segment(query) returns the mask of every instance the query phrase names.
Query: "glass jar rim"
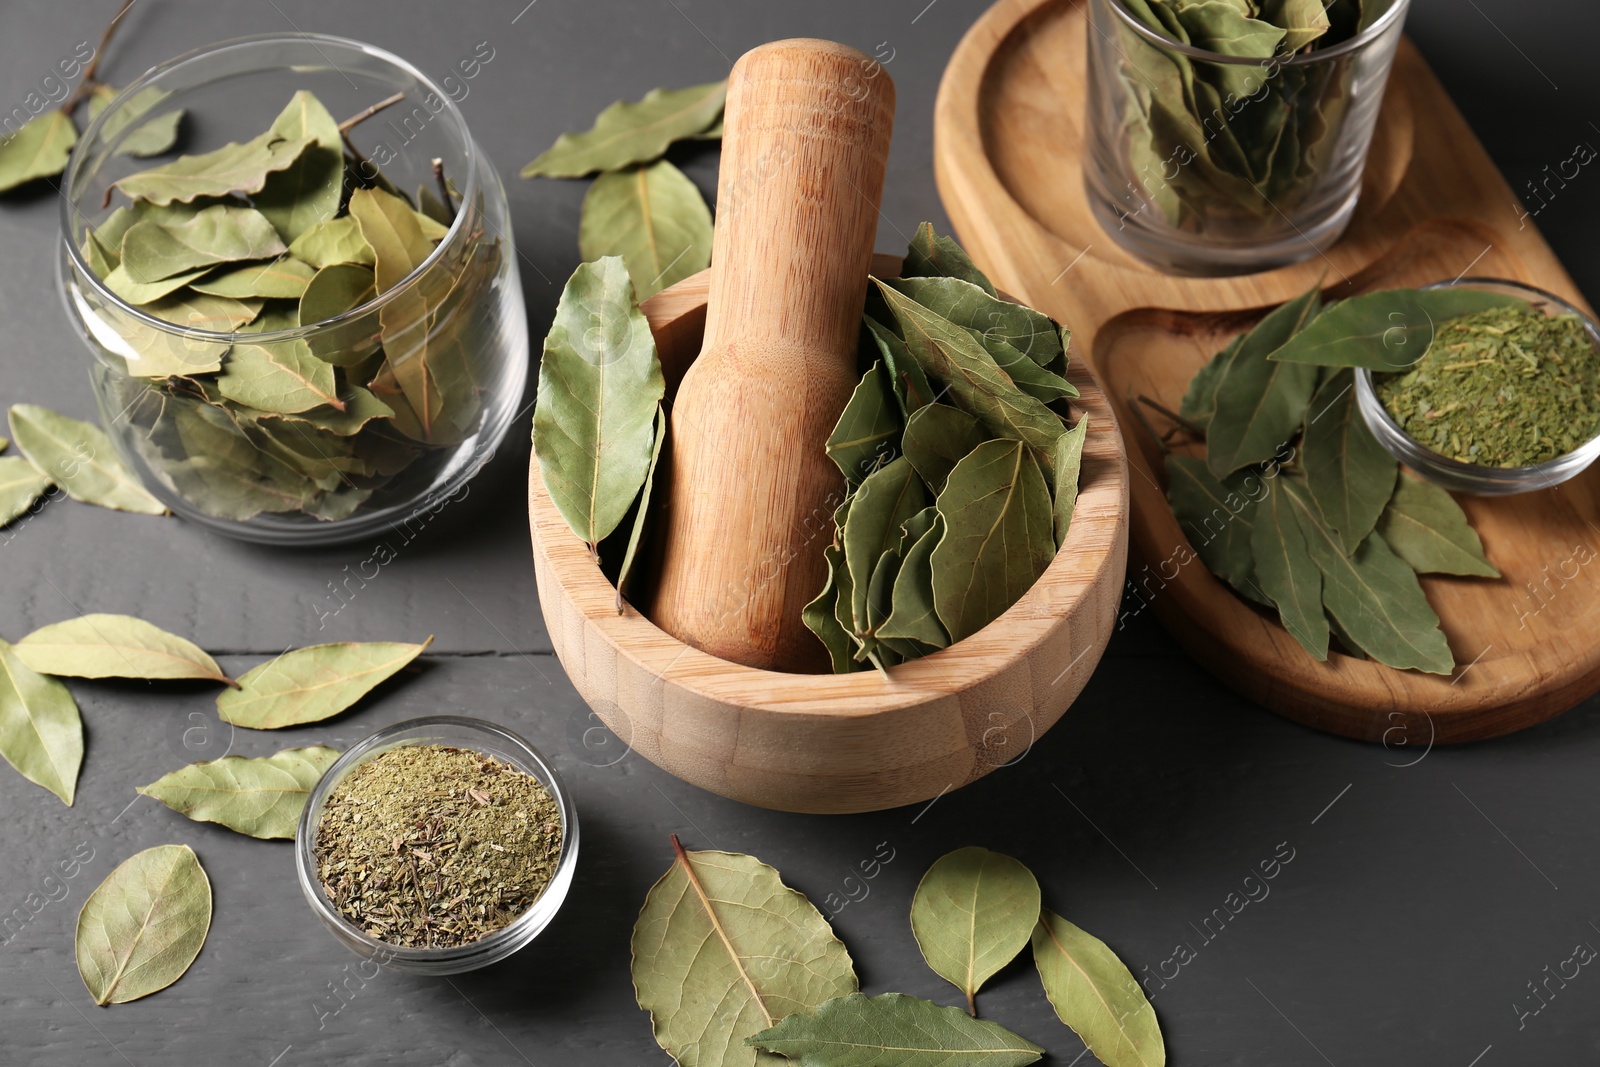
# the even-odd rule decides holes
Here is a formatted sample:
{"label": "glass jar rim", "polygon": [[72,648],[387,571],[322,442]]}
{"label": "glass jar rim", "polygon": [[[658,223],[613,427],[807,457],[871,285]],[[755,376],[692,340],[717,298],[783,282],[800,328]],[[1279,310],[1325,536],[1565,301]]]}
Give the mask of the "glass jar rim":
{"label": "glass jar rim", "polygon": [[320,53],[320,44],[360,51],[406,73],[442,102],[444,111],[462,133],[467,149],[467,171],[461,191],[461,206],[471,203],[478,191],[480,158],[464,119],[454,101],[426,73],[388,50],[349,38],[314,33],[298,32],[249,35],[201,46],[153,66],[128,85],[93,119],[73,150],[62,180],[61,232],[70,263],[102,299],[145,326],[177,337],[230,345],[244,338],[251,344],[269,344],[302,338],[369,316],[413,288],[442,257],[464,226],[467,212],[460,209],[433,251],[397,285],[354,308],[328,319],[283,330],[253,333],[221,332],[189,328],[155,316],[113,293],[87,262],[74,237],[78,213],[71,191],[93,145],[98,143],[105,125],[132,97],[166,75],[196,61],[236,49],[291,42],[308,43]]}
{"label": "glass jar rim", "polygon": [[1253,57],[1231,56],[1171,40],[1140,23],[1126,7],[1123,0],[1104,0],[1124,24],[1152,44],[1188,57],[1221,66],[1260,66],[1271,63],[1280,68],[1307,66],[1335,59],[1361,48],[1387,31],[1393,23],[1402,18],[1411,0],[1395,0],[1391,7],[1370,26],[1353,37],[1331,48],[1289,56]]}

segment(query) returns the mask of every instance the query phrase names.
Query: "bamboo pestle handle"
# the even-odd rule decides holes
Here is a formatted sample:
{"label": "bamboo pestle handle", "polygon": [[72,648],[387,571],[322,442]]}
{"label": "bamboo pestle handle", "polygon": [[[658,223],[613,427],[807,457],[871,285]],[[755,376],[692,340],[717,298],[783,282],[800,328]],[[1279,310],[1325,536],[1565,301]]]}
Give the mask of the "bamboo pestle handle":
{"label": "bamboo pestle handle", "polygon": [[743,55],[729,78],[707,317],[702,350],[678,388],[671,412],[659,570],[651,617],[662,629],[711,655],[756,668],[794,672],[827,670],[827,652],[801,621],[802,608],[821,591],[826,575],[823,547],[830,542],[833,511],[844,498],[845,481],[825,452],[825,442],[856,385],[856,349],[893,122],[894,88],[881,66],[854,49],[827,41],[797,39],[766,44]]}

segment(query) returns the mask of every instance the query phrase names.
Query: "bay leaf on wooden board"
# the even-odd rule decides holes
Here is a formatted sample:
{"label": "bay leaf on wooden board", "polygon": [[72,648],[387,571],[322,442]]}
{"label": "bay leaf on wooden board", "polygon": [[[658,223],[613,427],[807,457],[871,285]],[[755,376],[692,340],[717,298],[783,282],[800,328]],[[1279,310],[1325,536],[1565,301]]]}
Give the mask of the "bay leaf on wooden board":
{"label": "bay leaf on wooden board", "polygon": [[251,729],[274,729],[323,720],[348,708],[379,684],[409,664],[433,642],[432,636],[420,644],[379,642],[323,644],[289,651],[239,677],[238,688],[223,691],[216,702],[222,720]]}
{"label": "bay leaf on wooden board", "polygon": [[1481,290],[1454,287],[1430,290],[1385,290],[1350,298],[1330,307],[1290,341],[1283,344],[1270,355],[1274,361],[1325,366],[1358,367],[1387,372],[1408,368],[1426,354],[1437,326],[1450,319],[1494,308],[1522,305],[1527,302],[1513,296]]}
{"label": "bay leaf on wooden board", "polygon": [[779,1054],[802,1067],[992,1067],[1018,1067],[1038,1061],[1046,1050],[996,1023],[973,1018],[959,1009],[894,992],[870,997],[858,993],[828,1001],[811,1012],[798,1012],[748,1039],[750,1044]]}
{"label": "bay leaf on wooden board", "polygon": [[0,194],[37,180],[57,176],[63,172],[78,138],[78,131],[72,119],[58,109],[51,109],[30,120],[12,135],[0,140]]}
{"label": "bay leaf on wooden board", "polygon": [[991,296],[996,296],[995,288],[952,237],[937,234],[929,222],[923,222],[912,237],[901,271],[901,278],[936,277],[949,277],[958,278],[978,286]]}
{"label": "bay leaf on wooden board", "polygon": [[301,300],[316,272],[310,265],[289,256],[284,256],[267,262],[250,264],[218,270],[192,283],[192,288],[201,293],[238,299],[260,298]]}
{"label": "bay leaf on wooden board", "polygon": [[334,367],[314,355],[303,339],[263,345],[235,344],[228,355],[223,373],[216,379],[216,387],[221,394],[236,403],[260,410],[278,413],[298,413],[325,405],[341,411],[347,406],[338,398]]}
{"label": "bay leaf on wooden board", "polygon": [[0,527],[7,525],[27,512],[41,496],[49,490],[53,484],[50,478],[39,472],[29,460],[20,456],[0,457]]}
{"label": "bay leaf on wooden board", "polygon": [[730,1067],[773,1062],[746,1045],[744,1040],[794,1013],[813,1010],[829,1000],[856,992],[857,980],[849,953],[811,902],[782,882],[779,872],[751,856],[717,851],[684,851],[674,837],[675,861],[648,893],[632,933],[632,977],[639,1006],[650,1013],[655,1040],[683,1067]]}
{"label": "bay leaf on wooden board", "polygon": [[1307,489],[1326,522],[1338,535],[1346,555],[1353,552],[1373,529],[1394,491],[1399,469],[1398,462],[1370,431],[1357,403],[1354,372],[1346,368],[1329,376],[1315,394],[1307,413],[1301,456]]}
{"label": "bay leaf on wooden board", "polygon": [[986,339],[994,338],[1004,342],[1042,368],[1050,363],[1061,353],[1061,340],[1057,327],[1047,316],[1024,306],[1000,299],[972,282],[957,277],[902,277],[884,283],[916,302],[956,324],[977,331]]}
{"label": "bay leaf on wooden board", "polygon": [[193,643],[141,619],[126,615],[95,613],[44,626],[23,637],[15,646],[16,655],[33,670],[47,675],[92,678],[163,679],[200,679],[233,685],[214,659]]}
{"label": "bay leaf on wooden board", "polygon": [[874,363],[855,388],[825,446],[827,453],[852,487],[859,485],[868,475],[894,458],[902,430],[896,402],[886,365],[880,361]]}
{"label": "bay leaf on wooden board", "polygon": [[[379,310],[387,367],[418,420],[423,437],[429,436],[443,410],[442,399],[428,364],[428,320],[431,309],[425,295],[413,286],[392,299]],[[394,289],[430,256],[435,245],[423,235],[415,213],[405,201],[379,190],[357,189],[350,197],[349,210],[360,226],[362,236],[374,250],[376,288],[381,295]]]}
{"label": "bay leaf on wooden board", "polygon": [[633,287],[621,257],[609,257],[580,265],[566,284],[544,344],[533,425],[534,450],[552,499],[579,537],[595,546],[621,522],[647,475],[653,448],[653,420],[665,388],[653,336],[634,296]]}
{"label": "bay leaf on wooden board", "polygon": [[1041,899],[1039,886],[1030,869],[1012,857],[974,845],[949,852],[934,862],[920,880],[912,900],[910,918],[913,933],[928,967],[965,994],[970,1014],[976,1015],[975,996],[984,984],[1027,947],[1040,916]]}
{"label": "bay leaf on wooden board", "polygon": [[34,404],[13,404],[8,417],[12,437],[34,467],[75,500],[104,507],[145,514],[164,515],[168,510],[140,484],[115,450],[108,435],[96,425],[70,418]]}
{"label": "bay leaf on wooden board", "polygon": [[[877,639],[907,656],[912,650],[934,650],[948,646],[951,639],[938,619],[933,584],[932,554],[944,532],[943,522],[935,509],[933,523],[907,546],[902,543],[902,562],[895,578],[891,599],[892,609],[889,616],[877,630]],[[908,522],[905,529],[910,532],[912,524]]]}
{"label": "bay leaf on wooden board", "polygon": [[[160,105],[170,94],[155,86],[150,86],[132,95],[107,119],[100,132],[101,144],[115,144],[112,154],[133,157],[148,157],[166,153],[175,145],[184,113],[183,109],[175,108],[147,118],[147,114]],[[87,108],[89,122],[93,122],[121,92],[117,89],[99,84],[90,92]]]}
{"label": "bay leaf on wooden board", "polygon": [[64,684],[31,670],[16,654],[13,646],[0,639],[0,755],[23,776],[50,791],[71,807],[83,753],[83,733],[79,709]]}
{"label": "bay leaf on wooden board", "polygon": [[658,158],[674,141],[702,134],[720,122],[726,95],[726,80],[674,90],[655,88],[637,102],[616,101],[600,112],[590,130],[579,133],[562,133],[552,146],[523,168],[520,177],[580,178],[597,171],[614,171]]}
{"label": "bay leaf on wooden board", "polygon": [[357,264],[373,267],[376,253],[361,234],[359,223],[352,216],[343,216],[318,223],[305,230],[289,244],[289,252],[296,258],[320,269],[336,264]]}
{"label": "bay leaf on wooden board", "polygon": [[709,208],[694,183],[669,161],[661,160],[645,166],[603,173],[593,182],[584,199],[579,224],[579,250],[586,261],[610,255],[623,257],[641,300],[709,266],[713,225]]}
{"label": "bay leaf on wooden board", "polygon": [[1164,460],[1168,479],[1167,498],[1188,540],[1210,571],[1249,598],[1263,603],[1256,584],[1250,544],[1257,509],[1266,489],[1265,481],[1251,469],[1234,473],[1219,481],[1202,460],[1171,453]]}
{"label": "bay leaf on wooden board", "polygon": [[96,1005],[131,1002],[165,988],[181,978],[200,952],[209,930],[212,912],[211,885],[194,852],[186,845],[163,845],[143,850],[122,863],[89,895],[78,916],[74,948],[79,972]]}
{"label": "bay leaf on wooden board", "polygon": [[271,132],[289,141],[306,140],[310,142],[290,165],[271,174],[260,191],[252,199],[257,209],[268,218],[285,242],[291,242],[319,223],[332,219],[339,209],[344,175],[344,145],[337,121],[315,95],[300,89],[273,122]]}
{"label": "bay leaf on wooden board", "polygon": [[1328,652],[1329,629],[1323,603],[1321,571],[1310,554],[1301,525],[1286,494],[1283,477],[1267,481],[1268,492],[1255,511],[1249,545],[1253,559],[1254,575],[1261,591],[1276,606],[1283,628],[1318,661],[1326,661]]}
{"label": "bay leaf on wooden board", "polygon": [[836,673],[848,673],[854,669],[852,654],[857,646],[851,636],[840,624],[836,608],[839,593],[838,576],[845,566],[842,548],[829,544],[824,549],[827,571],[823,589],[802,611],[802,621],[828,650],[832,670]]}
{"label": "bay leaf on wooden board", "polygon": [[1089,1051],[1107,1067],[1163,1067],[1166,1061],[1165,1045],[1154,1010],[1128,967],[1100,940],[1047,909],[1041,912],[1033,937],[1034,959],[1047,995],[1059,1018],[1083,1040]]}
{"label": "bay leaf on wooden board", "polygon": [[1051,500],[1043,476],[1021,442],[1001,439],[982,443],[956,465],[936,503],[946,531],[932,554],[933,581],[939,618],[955,643],[972,634],[1000,616],[1028,590],[1047,567],[1055,551]]}
{"label": "bay leaf on wooden board", "polygon": [[1374,659],[1396,669],[1415,669],[1442,675],[1453,674],[1454,657],[1413,571],[1374,531],[1351,556],[1346,555],[1337,536],[1327,527],[1308,492],[1290,480],[1283,483],[1314,560],[1322,573],[1324,607],[1356,645]]}
{"label": "bay leaf on wooden board", "polygon": [[218,823],[240,833],[260,839],[292,839],[311,789],[339,756],[339,750],[323,746],[284,749],[268,757],[252,758],[231,755],[215,760],[197,762],[171,772],[136,791],[153,798],[193,820]]}
{"label": "bay leaf on wooden board", "polygon": [[1320,306],[1320,290],[1314,286],[1303,295],[1275,309],[1244,337],[1222,374],[1215,391],[1215,407],[1207,427],[1207,464],[1218,479],[1249,465],[1273,458],[1299,431],[1318,377],[1315,368],[1275,363],[1267,357],[1299,332],[1316,316]]}
{"label": "bay leaf on wooden board", "polygon": [[657,403],[652,446],[645,479],[639,494],[634,522],[631,527],[625,553],[619,569],[617,581],[618,598],[617,613],[622,614],[622,599],[628,588],[645,529],[649,523],[655,476],[657,471],[663,446],[668,432],[668,418],[664,404]]}
{"label": "bay leaf on wooden board", "polygon": [[1402,473],[1386,508],[1377,525],[1377,531],[1395,552],[1418,573],[1436,573],[1497,578],[1502,575],[1487,559],[1479,536],[1454,498],[1445,489],[1407,473]]}
{"label": "bay leaf on wooden board", "polygon": [[129,304],[140,305],[151,303],[184,288],[208,273],[211,268],[206,266],[152,282],[137,282],[120,263],[101,277],[109,290]]}
{"label": "bay leaf on wooden board", "polygon": [[868,591],[873,569],[885,553],[898,548],[903,523],[929,505],[926,489],[909,462],[902,456],[869,475],[854,494],[843,528],[843,546],[852,584],[851,614],[855,636],[862,638],[872,635],[867,612]]}
{"label": "bay leaf on wooden board", "polygon": [[1243,341],[1245,334],[1237,336],[1222,350],[1200,368],[1191,379],[1179,408],[1179,414],[1205,429],[1215,411],[1217,389],[1228,366]]}
{"label": "bay leaf on wooden board", "polygon": [[1078,495],[1083,451],[1089,426],[1089,416],[1084,412],[1070,431],[1058,439],[1052,459],[1052,491],[1054,514],[1054,533],[1057,549],[1064,544],[1074,513]]}
{"label": "bay leaf on wooden board", "polygon": [[919,408],[935,401],[937,395],[920,366],[912,356],[901,338],[886,326],[867,316],[864,321],[868,331],[890,376],[902,417],[907,418]]}
{"label": "bay leaf on wooden board", "polygon": [[287,140],[270,130],[246,142],[233,142],[209,153],[183,156],[172,162],[122,178],[113,185],[132,199],[163,205],[179,202],[188,203],[199,197],[222,196],[233,193],[253,194],[260,192],[271,174],[291,166],[312,142],[310,138]]}
{"label": "bay leaf on wooden board", "polygon": [[940,403],[931,403],[917,409],[907,421],[902,444],[906,457],[931,490],[936,493],[942,490],[950,472],[958,462],[984,441],[992,438],[976,418],[959,409]]}

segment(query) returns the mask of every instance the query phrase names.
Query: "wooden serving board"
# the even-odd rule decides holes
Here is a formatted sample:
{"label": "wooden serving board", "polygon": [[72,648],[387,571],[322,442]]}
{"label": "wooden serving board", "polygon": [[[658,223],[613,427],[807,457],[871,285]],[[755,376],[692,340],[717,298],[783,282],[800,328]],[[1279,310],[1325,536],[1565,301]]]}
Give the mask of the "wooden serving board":
{"label": "wooden serving board", "polygon": [[1112,403],[1128,446],[1132,495],[1130,581],[1123,614],[1152,609],[1185,648],[1224,682],[1275,712],[1323,730],[1397,746],[1467,741],[1511,732],[1561,713],[1600,686],[1600,467],[1551,490],[1508,498],[1460,498],[1504,580],[1426,578],[1422,580],[1459,664],[1452,678],[1397,671],[1335,652],[1317,663],[1267,614],[1237,598],[1198,561],[1165,501],[1161,450],[1129,410],[1141,392],[1175,410],[1191,375],[1207,358],[1273,306],[1321,283],[1330,298],[1469,275],[1504,277],[1535,285],[1588,306],[1418,52],[1407,40],[1399,50],[1364,181],[1361,204],[1343,240],[1293,267],[1221,280],[1164,275],[1122,251],[1090,214],[1081,176],[1086,90],[1086,9],[1082,0],[1000,0],[968,32],[948,65],[935,110],[935,163],[940,194],[963,244],[999,286],[1069,324]]}

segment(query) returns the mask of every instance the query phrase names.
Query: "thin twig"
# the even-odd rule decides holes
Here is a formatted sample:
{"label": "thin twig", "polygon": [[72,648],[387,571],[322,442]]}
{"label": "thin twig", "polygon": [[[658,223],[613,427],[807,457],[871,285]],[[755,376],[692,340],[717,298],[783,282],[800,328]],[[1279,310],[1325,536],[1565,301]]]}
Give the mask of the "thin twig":
{"label": "thin twig", "polygon": [[370,106],[353,116],[338,124],[338,129],[341,135],[345,135],[355,126],[405,99],[405,92],[397,92],[389,97]]}
{"label": "thin twig", "polygon": [[1131,395],[1127,398],[1130,412],[1149,435],[1156,445],[1160,453],[1164,456],[1170,453],[1171,449],[1155,430],[1148,420],[1141,406],[1135,402]]}
{"label": "thin twig", "polygon": [[447,216],[453,221],[457,212],[448,182],[445,177],[443,159],[435,157],[431,162],[432,171],[436,181]]}
{"label": "thin twig", "polygon": [[1199,439],[1204,440],[1206,436],[1206,428],[1174,411],[1144,394],[1139,394],[1136,398],[1138,402],[1147,406],[1161,414]]}
{"label": "thin twig", "polygon": [[95,88],[99,86],[97,75],[99,66],[112,37],[125,14],[130,10],[137,0],[123,0],[119,11],[103,31],[95,53],[83,71],[82,79],[74,90],[62,104],[60,110],[70,116],[78,105]]}

